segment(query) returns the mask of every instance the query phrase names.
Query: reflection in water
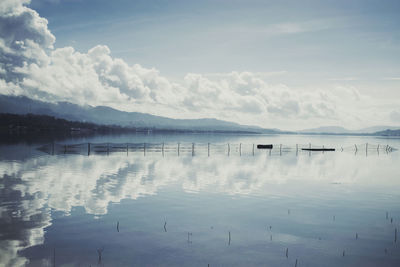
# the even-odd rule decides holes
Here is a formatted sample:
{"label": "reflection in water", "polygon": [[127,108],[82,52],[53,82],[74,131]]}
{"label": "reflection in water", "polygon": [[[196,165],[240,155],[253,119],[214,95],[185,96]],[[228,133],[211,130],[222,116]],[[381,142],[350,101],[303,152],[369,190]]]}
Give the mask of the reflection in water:
{"label": "reflection in water", "polygon": [[[295,205],[298,210],[309,210],[325,204],[328,209],[333,207],[339,212],[337,208],[356,203],[363,209],[369,211],[383,208],[381,203],[398,204],[400,183],[397,176],[399,158],[396,152],[390,155],[356,156],[350,153],[314,154],[312,156],[291,154],[284,157],[274,157],[262,153],[255,156],[229,156],[223,155],[186,157],[153,155],[146,157],[140,154],[113,153],[107,156],[99,155],[84,156],[80,155],[63,155],[34,157],[19,161],[0,161],[1,222],[0,263],[6,266],[21,266],[28,263],[27,256],[17,252],[45,243],[45,229],[51,229],[56,212],[61,212],[63,217],[71,215],[74,207],[83,207],[84,213],[99,218],[108,214],[112,203],[121,203],[123,199],[137,200],[144,197],[151,198],[162,192],[176,196],[174,200],[170,200],[177,212],[181,209],[190,216],[198,211],[190,209],[212,209],[208,204],[197,203],[187,211],[182,203],[189,198],[206,199],[209,194],[213,195],[212,203],[219,203],[219,198],[229,197],[232,203],[246,203],[241,207],[237,207],[236,211],[251,215],[247,218],[241,217],[239,222],[230,221],[230,215],[219,223],[228,229],[228,246],[232,247],[247,239],[240,231],[239,223],[245,227],[254,227],[253,222],[247,221],[262,208],[257,201],[266,200],[268,205]],[[259,229],[267,229],[265,240],[282,244],[301,244],[308,231],[313,232],[312,227],[317,227],[320,219],[315,216],[326,216],[328,221],[335,223],[335,214],[300,214],[292,211],[286,207],[288,219],[300,225],[296,232],[274,232],[271,225],[259,225]],[[35,261],[38,265],[50,264],[51,260],[50,254],[49,257]],[[371,192],[379,198],[372,201],[360,193]],[[287,223],[279,218],[271,219],[283,229]],[[103,248],[97,248],[98,263],[102,262]],[[193,244],[192,228],[187,232],[187,242]],[[316,249],[322,237],[318,237],[317,241],[312,241],[310,246]],[[117,233],[120,232],[120,218],[114,218],[114,228],[117,221]],[[163,233],[172,234],[167,229],[167,218],[163,223]],[[253,248],[256,252],[261,248],[248,246],[249,258]],[[400,210],[388,206],[392,215]],[[232,230],[236,230],[235,240],[231,239]],[[215,217],[219,217],[218,213],[225,213],[223,209],[216,211]],[[195,242],[201,242],[201,237],[197,233]],[[398,262],[399,257],[394,257],[389,263]],[[131,226],[124,222],[122,231]],[[207,226],[210,232],[216,233],[213,227]],[[286,258],[290,257],[288,248],[286,248]],[[221,263],[230,261],[222,257]],[[343,249],[343,257],[352,257],[346,254]],[[363,238],[356,233],[356,240]],[[333,251],[329,251],[325,256],[329,257]],[[384,218],[386,210],[380,211]],[[258,265],[256,260],[251,264]],[[193,262],[188,265],[198,265]],[[374,235],[373,239],[380,239]]]}

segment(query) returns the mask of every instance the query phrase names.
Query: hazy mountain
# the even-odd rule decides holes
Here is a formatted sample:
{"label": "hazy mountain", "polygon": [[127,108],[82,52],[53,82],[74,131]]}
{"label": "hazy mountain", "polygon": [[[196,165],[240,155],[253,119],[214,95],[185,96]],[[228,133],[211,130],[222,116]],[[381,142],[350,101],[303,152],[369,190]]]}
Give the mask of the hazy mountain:
{"label": "hazy mountain", "polygon": [[252,126],[244,126],[236,123],[207,118],[201,119],[175,119],[136,112],[130,112],[120,111],[109,107],[101,106],[94,107],[90,106],[81,106],[67,102],[49,103],[31,99],[26,97],[18,96],[12,96],[0,95],[0,113],[23,114],[29,113],[43,115],[48,115],[68,120],[75,121],[88,122],[106,125],[115,125],[135,127],[158,128],[168,129],[213,131],[248,131],[270,133],[279,132],[279,130],[270,130]]}
{"label": "hazy mountain", "polygon": [[364,128],[353,132],[360,133],[373,133],[380,132],[388,130],[399,130],[400,128],[400,126],[372,126],[374,127],[370,127]]}
{"label": "hazy mountain", "polygon": [[342,127],[338,126],[326,126],[322,127],[314,128],[301,130],[298,132],[303,133],[331,133],[340,134],[351,133],[351,131]]}
{"label": "hazy mountain", "polygon": [[400,129],[400,127],[392,126],[376,126],[364,128],[357,130],[350,130],[343,127],[337,126],[325,126],[323,127],[322,127],[307,129],[299,131],[301,133],[308,133],[319,134],[317,133],[326,134],[373,134],[378,132],[382,132],[386,130],[396,130]]}

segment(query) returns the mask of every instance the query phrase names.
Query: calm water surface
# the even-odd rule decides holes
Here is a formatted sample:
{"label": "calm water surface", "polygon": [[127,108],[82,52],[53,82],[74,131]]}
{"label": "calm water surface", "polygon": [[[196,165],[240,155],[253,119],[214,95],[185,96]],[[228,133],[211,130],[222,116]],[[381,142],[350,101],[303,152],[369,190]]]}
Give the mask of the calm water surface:
{"label": "calm water surface", "polygon": [[[0,151],[0,266],[209,266],[296,266],[320,266],[400,266],[400,248],[394,232],[400,229],[400,152],[385,153],[382,147],[387,144],[400,149],[400,140],[365,137],[306,136],[162,135],[99,137],[88,139],[79,138],[64,141],[68,143],[106,142],[159,143],[165,142],[165,151],[148,149],[146,154],[139,151],[85,154],[83,150],[75,154],[47,153],[37,150],[42,144],[1,145]],[[339,151],[322,153],[295,152],[296,143],[339,148]],[[275,149],[271,152],[256,150],[252,154],[252,144],[258,143],[283,144],[282,150]],[[190,150],[192,141],[196,143],[194,156]],[[181,150],[178,157],[176,147],[181,142]],[[226,149],[229,142],[230,146],[229,157]],[[354,144],[358,144],[358,150],[355,154]],[[365,143],[369,143],[369,150],[365,150]],[[379,154],[376,144],[381,144]],[[207,145],[211,143],[209,156]]]}

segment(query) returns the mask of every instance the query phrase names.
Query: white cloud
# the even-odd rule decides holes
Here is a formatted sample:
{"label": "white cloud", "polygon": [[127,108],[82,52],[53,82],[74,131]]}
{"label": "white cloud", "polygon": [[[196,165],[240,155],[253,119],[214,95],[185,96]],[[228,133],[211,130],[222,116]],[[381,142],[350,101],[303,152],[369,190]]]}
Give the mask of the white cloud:
{"label": "white cloud", "polygon": [[[0,5],[0,89],[2,94],[25,95],[32,98],[48,101],[68,101],[73,103],[95,105],[107,105],[120,109],[143,112],[179,118],[188,118],[211,117],[267,127],[280,127],[286,129],[294,129],[320,125],[365,126],[366,122],[361,119],[366,117],[380,122],[382,118],[375,114],[378,109],[371,111],[372,99],[361,95],[355,87],[337,87],[306,92],[292,89],[284,85],[270,85],[262,78],[268,78],[269,73],[233,72],[214,76],[191,73],[187,74],[181,83],[174,82],[161,75],[158,70],[145,68],[138,64],[130,65],[121,59],[112,57],[110,49],[103,45],[95,46],[86,53],[81,53],[70,47],[53,49],[55,38],[47,27],[47,20],[39,16],[37,12],[25,6],[28,1],[3,1]],[[280,31],[292,33],[301,31],[296,25],[288,24],[275,26]],[[286,72],[277,72],[280,76]]]}

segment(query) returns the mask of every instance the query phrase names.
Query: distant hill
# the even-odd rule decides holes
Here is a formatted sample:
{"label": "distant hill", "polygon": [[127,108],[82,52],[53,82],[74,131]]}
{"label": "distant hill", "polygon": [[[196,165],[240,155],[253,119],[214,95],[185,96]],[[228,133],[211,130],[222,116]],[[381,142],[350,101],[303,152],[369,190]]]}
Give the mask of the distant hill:
{"label": "distant hill", "polygon": [[384,131],[380,131],[375,133],[376,135],[385,136],[399,136],[400,138],[400,129],[396,130],[392,130],[388,129]]}
{"label": "distant hill", "polygon": [[259,127],[251,126],[246,126],[235,123],[210,118],[198,119],[173,119],[144,113],[134,112],[126,112],[103,106],[91,107],[93,106],[81,106],[66,102],[51,103],[35,100],[21,96],[12,96],[0,95],[0,113],[23,114],[28,114],[47,115],[72,121],[87,122],[103,125],[116,125],[124,127],[149,128],[155,128],[200,131],[238,131],[260,133],[281,133],[278,129],[263,129]]}
{"label": "distant hill", "polygon": [[377,134],[378,132],[382,132],[386,130],[396,130],[400,129],[400,127],[390,126],[376,126],[354,130],[349,130],[343,127],[337,126],[326,126],[322,127],[307,129],[299,131],[301,133],[323,134],[352,134],[350,135],[357,134]]}
{"label": "distant hill", "polygon": [[319,133],[328,133],[341,134],[350,133],[351,131],[339,126],[326,126],[322,127],[314,128],[301,130],[298,132],[303,133],[314,133],[318,134]]}

